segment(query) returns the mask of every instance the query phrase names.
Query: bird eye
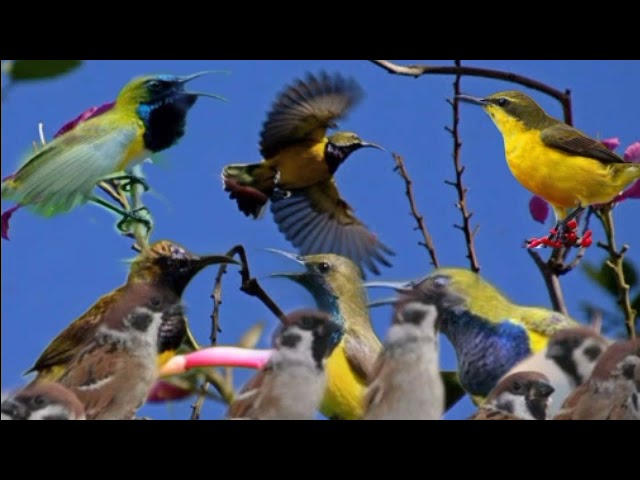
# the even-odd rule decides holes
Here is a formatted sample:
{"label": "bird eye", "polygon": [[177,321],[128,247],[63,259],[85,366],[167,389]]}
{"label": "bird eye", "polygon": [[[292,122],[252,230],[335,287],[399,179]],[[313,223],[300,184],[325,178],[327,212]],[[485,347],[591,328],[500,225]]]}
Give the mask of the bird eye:
{"label": "bird eye", "polygon": [[317,265],[317,269],[319,273],[324,275],[325,274],[329,272],[331,268],[331,266],[329,263],[325,262],[322,262]]}
{"label": "bird eye", "polygon": [[302,326],[306,329],[310,329],[314,328],[314,323],[315,325],[314,319],[311,317],[306,316],[302,318],[301,322]]}
{"label": "bird eye", "polygon": [[171,256],[174,258],[184,258],[188,255],[186,255],[186,251],[182,248],[175,245],[171,247]]}
{"label": "bird eye", "polygon": [[156,80],[152,80],[147,83],[148,88],[152,90],[159,90],[161,87],[161,82],[160,82]]}
{"label": "bird eye", "polygon": [[44,406],[46,402],[45,398],[41,395],[38,395],[33,398],[32,402],[35,407],[40,407]]}
{"label": "bird eye", "polygon": [[513,383],[512,388],[513,392],[520,392],[522,389],[522,385],[521,383],[516,381],[516,382]]}
{"label": "bird eye", "polygon": [[152,297],[150,301],[151,308],[152,307],[157,308],[161,306],[162,302],[161,298],[159,297]]}
{"label": "bird eye", "polygon": [[506,98],[502,97],[497,100],[497,105],[501,107],[505,107],[510,104],[510,101]]}
{"label": "bird eye", "polygon": [[433,282],[436,287],[443,288],[447,287],[450,283],[450,278],[446,276],[437,276],[433,278]]}

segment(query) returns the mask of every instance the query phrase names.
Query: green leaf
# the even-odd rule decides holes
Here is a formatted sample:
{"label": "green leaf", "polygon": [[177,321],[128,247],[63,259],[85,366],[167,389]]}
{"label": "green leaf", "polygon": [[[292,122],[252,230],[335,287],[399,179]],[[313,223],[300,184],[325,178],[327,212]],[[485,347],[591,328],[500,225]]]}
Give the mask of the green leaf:
{"label": "green leaf", "polygon": [[82,64],[82,60],[16,60],[12,65],[9,74],[13,81],[17,81],[38,80],[52,78],[65,74],[77,68]]}
{"label": "green leaf", "polygon": [[[608,266],[605,259],[599,267],[587,261],[582,261],[583,270],[589,277],[614,297],[618,297],[618,291],[615,271]],[[623,259],[623,272],[627,283],[632,291],[638,284],[638,274],[636,268],[628,258]]]}

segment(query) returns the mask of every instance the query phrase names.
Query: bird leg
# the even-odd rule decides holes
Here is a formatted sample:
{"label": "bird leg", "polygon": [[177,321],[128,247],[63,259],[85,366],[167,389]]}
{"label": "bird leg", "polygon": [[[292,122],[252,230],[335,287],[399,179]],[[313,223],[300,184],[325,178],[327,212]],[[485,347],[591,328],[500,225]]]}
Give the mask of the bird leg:
{"label": "bird leg", "polygon": [[129,193],[134,185],[139,185],[143,187],[144,191],[147,192],[151,189],[149,185],[144,178],[131,174],[123,173],[119,172],[103,178],[102,181],[107,181],[123,182],[121,186],[122,190]]}
{"label": "bird leg", "polygon": [[141,223],[149,232],[152,228],[152,222],[150,218],[149,211],[145,206],[134,210],[128,211],[122,209],[98,197],[91,197],[90,201],[118,214],[123,217],[116,225],[118,229],[123,232],[126,232],[130,230],[128,227],[127,222]]}
{"label": "bird leg", "polygon": [[557,222],[556,226],[551,230],[548,236],[540,238],[534,238],[526,241],[525,247],[530,248],[534,248],[541,246],[556,248],[567,247],[588,247],[593,243],[591,230],[585,231],[582,238],[579,238],[576,230],[578,226],[577,217],[584,211],[584,207],[579,206],[563,220]]}

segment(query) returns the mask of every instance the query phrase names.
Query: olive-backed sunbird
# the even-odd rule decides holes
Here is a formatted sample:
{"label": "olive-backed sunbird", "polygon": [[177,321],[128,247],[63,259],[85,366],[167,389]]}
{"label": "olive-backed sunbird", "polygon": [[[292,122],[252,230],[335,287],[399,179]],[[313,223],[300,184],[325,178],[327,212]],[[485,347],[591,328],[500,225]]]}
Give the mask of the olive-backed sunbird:
{"label": "olive-backed sunbird", "polygon": [[113,107],[100,115],[81,123],[44,146],[25,161],[16,173],[2,182],[1,193],[3,200],[12,200],[31,209],[44,216],[50,216],[68,211],[80,204],[93,200],[102,205],[106,204],[92,194],[94,188],[100,181],[125,171],[154,153],[167,149],[176,143],[185,133],[187,111],[195,104],[199,95],[222,99],[216,95],[185,91],[185,84],[207,72],[201,72],[188,76],[158,75],[138,77],[126,84],[120,92]]}
{"label": "olive-backed sunbird", "polygon": [[[130,315],[135,309],[148,303],[155,308],[174,305],[179,302],[184,290],[197,273],[207,266],[222,263],[237,263],[234,259],[220,255],[207,255],[199,256],[189,252],[174,242],[161,240],[144,249],[132,262],[126,284],[103,296],[84,313],[63,330],[47,347],[27,373],[37,372],[36,380],[57,381],[65,372],[66,366],[109,317]],[[167,308],[159,333],[158,350],[158,364],[162,365],[174,355],[183,343],[195,343],[189,331],[186,319],[182,311]],[[198,345],[188,345],[194,349]]]}
{"label": "olive-backed sunbird", "polygon": [[[579,326],[576,321],[560,313],[543,308],[516,305],[494,286],[472,271],[459,268],[441,268],[435,270],[423,279],[415,282],[366,282],[365,287],[394,288],[400,295],[395,301],[399,301],[408,296],[413,299],[420,299],[426,304],[436,305],[438,312],[438,327],[450,342],[456,352],[459,378],[466,391],[477,401],[487,396],[503,375],[524,358],[545,348],[550,337],[559,330]],[[390,302],[381,300],[370,305],[379,305]]]}
{"label": "olive-backed sunbird", "polygon": [[[367,305],[368,299],[362,280],[359,267],[348,258],[332,254],[324,254],[301,256],[272,249],[268,250],[285,256],[306,268],[301,272],[272,274],[271,277],[285,277],[298,283],[311,293],[319,309],[331,315],[332,320],[343,327],[342,335],[334,340],[338,342],[325,365],[327,375],[327,388],[320,406],[321,413],[330,418],[349,420],[360,419],[364,413],[364,394],[377,358],[382,349],[382,345],[372,326]],[[447,409],[456,403],[465,394],[454,372],[440,372],[445,386]]]}
{"label": "olive-backed sunbird", "polygon": [[574,210],[571,217],[589,205],[609,202],[635,180],[640,179],[640,164],[627,162],[598,141],[590,138],[580,131],[550,116],[530,97],[519,91],[506,91],[493,94],[485,98],[478,98],[462,95],[458,99],[481,105],[503,136],[506,160],[514,177],[528,190],[551,204],[558,222],[567,219],[570,210]]}
{"label": "olive-backed sunbird", "polygon": [[247,215],[259,218],[270,199],[272,212],[279,229],[301,254],[333,253],[349,257],[358,265],[365,266],[374,273],[379,273],[377,262],[386,266],[391,266],[385,255],[393,255],[392,251],[377,239],[354,214],[352,209],[340,196],[334,178],[336,171],[352,152],[365,147],[382,148],[375,144],[363,141],[356,133],[340,131],[327,136],[327,129],[336,127],[336,121],[341,119],[363,98],[363,91],[356,81],[338,74],[330,75],[323,72],[316,76],[309,73],[306,78],[296,80],[277,96],[263,125],[260,137],[260,150],[263,160],[256,164],[232,164],[225,167],[222,174],[225,190],[230,192],[230,198],[236,199],[239,209]]}

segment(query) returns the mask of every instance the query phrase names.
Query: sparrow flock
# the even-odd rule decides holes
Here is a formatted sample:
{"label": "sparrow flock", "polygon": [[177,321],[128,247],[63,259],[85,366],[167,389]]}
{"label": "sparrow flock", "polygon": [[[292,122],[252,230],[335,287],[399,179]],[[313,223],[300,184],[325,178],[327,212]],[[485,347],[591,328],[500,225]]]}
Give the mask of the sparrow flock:
{"label": "sparrow flock", "polygon": [[[245,366],[251,357],[258,371],[235,395],[224,417],[232,420],[315,419],[318,411],[332,419],[393,420],[439,420],[466,393],[478,407],[471,420],[584,420],[589,419],[640,420],[640,339],[615,342],[561,314],[544,308],[516,305],[480,275],[460,268],[440,268],[413,282],[364,282],[364,270],[378,274],[394,252],[365,227],[339,193],[335,177],[340,166],[354,151],[367,147],[383,149],[351,132],[327,133],[363,99],[362,89],[354,79],[322,73],[291,82],[276,98],[260,131],[260,163],[227,165],[222,172],[224,188],[245,215],[260,219],[268,203],[278,228],[299,252],[273,251],[295,262],[299,271],[271,275],[293,281],[311,293],[316,306],[288,313],[274,334],[270,352],[247,350],[224,366]],[[172,241],[163,240],[143,248],[132,263],[126,283],[103,296],[52,340],[27,373],[34,375],[29,384],[1,401],[2,420],[74,420],[133,419],[161,376],[186,374],[195,366],[194,356],[203,354],[189,330],[182,297],[191,280],[209,265],[239,263],[225,255],[196,255]],[[185,91],[184,84],[202,74],[185,77],[164,75],[136,78],[124,87],[110,110],[75,127],[29,158],[17,172],[2,182],[2,199],[12,199],[40,214],[53,216],[95,199],[91,193],[98,181],[119,176],[137,182],[128,169],[148,155],[171,147],[185,134],[186,114],[199,96],[218,96]],[[505,92],[479,100],[500,128],[517,120],[530,99],[517,92]],[[391,322],[384,340],[376,337],[368,309],[383,304],[392,305]],[[594,155],[633,177],[635,172],[583,141],[577,165]],[[440,369],[440,333],[452,344],[457,360],[456,372]],[[559,223],[567,218],[566,207],[584,207],[569,194],[554,203]],[[367,288],[390,288],[394,297],[369,303]],[[136,211],[118,211],[124,218],[143,222]],[[542,140],[572,155],[567,146],[556,146],[547,134]],[[548,120],[545,128],[565,128]],[[606,195],[619,192],[617,183]],[[593,192],[587,200],[602,199]]]}

